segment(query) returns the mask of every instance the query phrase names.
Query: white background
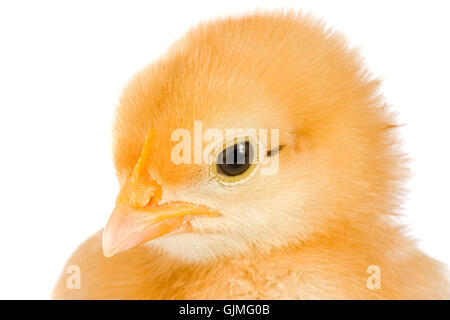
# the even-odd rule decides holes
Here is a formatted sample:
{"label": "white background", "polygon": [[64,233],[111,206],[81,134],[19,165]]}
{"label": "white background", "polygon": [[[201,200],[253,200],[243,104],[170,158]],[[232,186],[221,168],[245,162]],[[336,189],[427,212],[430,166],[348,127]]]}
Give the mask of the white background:
{"label": "white background", "polygon": [[449,127],[450,21],[447,1],[247,1],[195,1],[172,2],[167,0],[158,2],[112,1],[0,1],[0,298],[47,298],[66,260],[79,243],[103,226],[112,210],[118,188],[111,160],[111,138],[110,131],[114,110],[122,89],[134,72],[163,53],[171,43],[199,21],[230,13],[241,13],[256,8],[300,8],[325,18],[330,25],[345,33],[353,45],[360,46],[371,70],[384,80],[383,92],[394,109],[400,113],[400,122],[406,124],[401,130],[406,150],[415,161],[411,165],[415,175],[409,183],[410,193],[404,209],[405,220],[425,251],[450,265],[450,223],[449,184],[450,178]]}

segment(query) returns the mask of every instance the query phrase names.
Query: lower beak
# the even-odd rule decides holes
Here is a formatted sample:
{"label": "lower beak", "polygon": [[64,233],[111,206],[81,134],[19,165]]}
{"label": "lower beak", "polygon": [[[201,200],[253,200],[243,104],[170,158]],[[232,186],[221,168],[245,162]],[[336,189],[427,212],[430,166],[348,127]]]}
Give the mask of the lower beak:
{"label": "lower beak", "polygon": [[165,235],[187,231],[189,217],[202,215],[205,216],[218,216],[218,213],[205,207],[183,202],[177,202],[161,205],[154,205],[136,209],[129,206],[125,203],[119,203],[114,210],[103,232],[103,252],[106,257],[111,257],[117,253],[125,251],[145,242],[158,238]]}

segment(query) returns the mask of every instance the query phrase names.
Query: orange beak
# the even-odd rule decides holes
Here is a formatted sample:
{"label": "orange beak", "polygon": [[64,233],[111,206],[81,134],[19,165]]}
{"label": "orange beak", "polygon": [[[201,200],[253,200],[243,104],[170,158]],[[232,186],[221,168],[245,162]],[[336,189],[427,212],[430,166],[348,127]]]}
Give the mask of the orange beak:
{"label": "orange beak", "polygon": [[146,140],[143,151],[132,174],[118,195],[116,202],[116,206],[103,232],[103,252],[106,257],[111,257],[117,253],[125,251],[143,243],[165,235],[189,231],[189,217],[202,215],[207,216],[218,216],[218,213],[206,207],[182,202],[176,202],[159,205],[162,193],[161,188],[150,176],[146,167],[149,151],[149,142],[154,133],[151,132]]}

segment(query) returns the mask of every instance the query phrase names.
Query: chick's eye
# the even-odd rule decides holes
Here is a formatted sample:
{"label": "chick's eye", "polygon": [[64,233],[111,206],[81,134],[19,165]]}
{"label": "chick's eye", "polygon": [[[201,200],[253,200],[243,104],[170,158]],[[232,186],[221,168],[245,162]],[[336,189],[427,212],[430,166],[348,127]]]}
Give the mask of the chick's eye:
{"label": "chick's eye", "polygon": [[231,177],[241,175],[247,171],[250,167],[253,159],[253,150],[251,145],[248,141],[244,142],[237,143],[229,147],[224,150],[218,155],[217,162],[217,169],[220,173]]}

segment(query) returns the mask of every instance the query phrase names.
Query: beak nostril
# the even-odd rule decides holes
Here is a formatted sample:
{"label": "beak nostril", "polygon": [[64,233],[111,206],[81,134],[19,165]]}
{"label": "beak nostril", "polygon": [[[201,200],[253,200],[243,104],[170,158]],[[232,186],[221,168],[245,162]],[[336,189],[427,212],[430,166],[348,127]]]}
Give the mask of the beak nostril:
{"label": "beak nostril", "polygon": [[135,209],[143,208],[161,200],[161,187],[151,176],[148,171],[147,168],[149,160],[151,140],[154,138],[154,130],[152,129],[146,138],[142,152],[131,175],[125,185],[122,189],[117,199],[116,204],[125,203],[129,206]]}
{"label": "beak nostril", "polygon": [[126,184],[119,194],[118,198],[116,203],[127,203],[131,207],[135,209],[143,208],[152,204],[159,201],[161,197],[161,187],[155,182],[151,180],[143,182],[144,181],[137,181],[132,178]]}

